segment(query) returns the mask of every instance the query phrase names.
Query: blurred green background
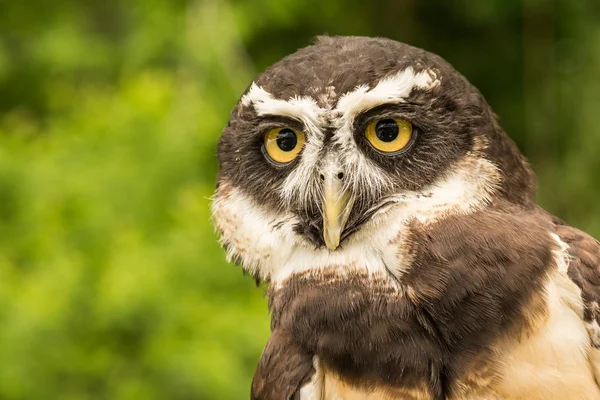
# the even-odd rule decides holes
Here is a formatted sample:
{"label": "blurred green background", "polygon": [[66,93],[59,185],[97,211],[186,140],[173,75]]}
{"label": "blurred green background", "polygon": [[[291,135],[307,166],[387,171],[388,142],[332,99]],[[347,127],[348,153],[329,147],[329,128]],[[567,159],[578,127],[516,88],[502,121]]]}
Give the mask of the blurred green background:
{"label": "blurred green background", "polygon": [[216,175],[215,148],[217,137],[238,97],[259,71],[323,33],[385,36],[434,51],[450,61],[482,91],[499,116],[502,124],[529,158],[540,179],[539,201],[550,211],[600,237],[600,4],[597,0],[383,1],[332,1],[310,4],[301,0],[131,0],[37,0],[0,2],[0,399],[247,399],[251,376],[268,334],[268,315],[262,291],[236,267],[226,263],[210,223],[209,206]]}

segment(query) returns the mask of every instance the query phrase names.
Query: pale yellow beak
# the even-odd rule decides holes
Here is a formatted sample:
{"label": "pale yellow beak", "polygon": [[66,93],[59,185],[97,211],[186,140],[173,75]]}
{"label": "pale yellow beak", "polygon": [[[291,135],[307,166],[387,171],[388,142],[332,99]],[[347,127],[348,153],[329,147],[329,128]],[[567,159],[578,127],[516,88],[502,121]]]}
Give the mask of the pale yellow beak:
{"label": "pale yellow beak", "polygon": [[350,214],[353,204],[353,198],[344,189],[342,180],[338,179],[336,175],[332,175],[324,178],[323,204],[323,224],[324,240],[326,245],[330,250],[334,250],[339,246],[341,235]]}

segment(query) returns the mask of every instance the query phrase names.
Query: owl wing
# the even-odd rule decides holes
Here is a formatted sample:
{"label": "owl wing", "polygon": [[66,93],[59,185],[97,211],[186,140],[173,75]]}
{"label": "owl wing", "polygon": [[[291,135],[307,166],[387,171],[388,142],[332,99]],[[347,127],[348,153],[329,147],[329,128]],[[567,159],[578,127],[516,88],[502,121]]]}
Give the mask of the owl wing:
{"label": "owl wing", "polygon": [[569,247],[568,251],[570,256],[570,260],[568,270],[568,274],[572,281],[581,289],[581,293],[584,309],[583,317],[591,339],[593,347],[591,358],[594,368],[596,379],[600,383],[600,242],[584,232],[565,224],[561,221],[556,221],[556,232],[562,241],[566,243]]}
{"label": "owl wing", "polygon": [[312,355],[305,352],[294,343],[290,333],[277,329],[272,334],[267,343],[263,352],[253,379],[251,390],[251,400],[286,400],[299,398],[299,392],[301,387],[310,380],[315,371],[313,365]]}

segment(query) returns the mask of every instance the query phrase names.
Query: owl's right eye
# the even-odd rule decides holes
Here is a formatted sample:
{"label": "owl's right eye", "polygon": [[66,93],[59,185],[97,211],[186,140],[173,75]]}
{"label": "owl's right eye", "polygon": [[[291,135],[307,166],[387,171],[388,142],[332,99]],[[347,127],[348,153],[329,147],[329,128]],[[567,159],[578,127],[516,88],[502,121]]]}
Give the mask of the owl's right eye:
{"label": "owl's right eye", "polygon": [[305,136],[303,132],[289,128],[276,128],[267,131],[264,137],[264,148],[269,158],[277,163],[284,164],[290,163],[292,161],[298,156],[305,142]]}

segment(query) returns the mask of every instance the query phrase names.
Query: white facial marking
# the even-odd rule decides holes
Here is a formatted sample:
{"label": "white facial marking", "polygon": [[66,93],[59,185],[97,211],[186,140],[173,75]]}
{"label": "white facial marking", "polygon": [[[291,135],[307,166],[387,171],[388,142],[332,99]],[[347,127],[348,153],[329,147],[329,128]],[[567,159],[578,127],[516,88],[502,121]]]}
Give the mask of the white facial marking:
{"label": "white facial marking", "polygon": [[501,174],[497,167],[488,160],[472,155],[468,155],[459,160],[451,167],[446,175],[428,187],[418,192],[408,192],[396,194],[388,199],[395,202],[404,212],[404,218],[413,218],[423,224],[434,222],[449,215],[464,214],[469,214],[482,209],[491,202],[492,196],[501,183]]}
{"label": "white facial marking", "polygon": [[274,215],[267,209],[256,203],[238,189],[233,187],[226,183],[221,183],[212,203],[212,215],[215,226],[220,235],[220,244],[226,248],[228,261],[239,260],[245,270],[252,274],[259,276],[263,280],[268,280],[278,266],[283,264],[288,256],[289,248],[296,241],[296,234],[292,231],[293,225],[297,220],[291,215]]}
{"label": "white facial marking", "polygon": [[393,266],[403,261],[397,259],[396,253],[398,244],[394,245],[390,243],[401,229],[403,223],[386,224],[387,219],[379,218],[361,230],[361,235],[368,235],[369,239],[367,243],[359,239],[350,240],[335,252],[325,248],[317,249],[302,236],[295,233],[293,229],[298,220],[290,215],[278,215],[271,213],[237,188],[221,185],[212,205],[213,219],[220,234],[220,242],[227,250],[228,259],[239,259],[246,270],[276,284],[280,283],[292,274],[303,271],[325,269],[331,267],[342,267],[344,272],[363,271],[372,274],[376,273],[387,274],[386,265]]}
{"label": "white facial marking", "polygon": [[425,223],[433,222],[450,214],[468,214],[482,209],[488,204],[497,183],[498,169],[489,161],[469,155],[449,169],[449,175],[422,191],[392,198],[393,204],[381,210],[345,241],[334,252],[326,248],[316,249],[305,237],[294,232],[294,225],[300,222],[291,214],[279,215],[259,204],[240,190],[224,183],[219,187],[212,206],[214,220],[221,237],[221,242],[227,249],[229,258],[239,259],[246,270],[278,285],[296,273],[334,268],[342,274],[353,272],[366,272],[373,275],[392,275],[400,280],[403,273],[409,269],[412,261],[410,253],[401,252],[409,237],[409,224],[415,220]]}
{"label": "white facial marking", "polygon": [[[391,274],[399,280],[412,261],[410,252],[400,252],[409,237],[409,224],[416,220],[422,223],[430,223],[451,214],[467,214],[481,209],[488,204],[501,179],[498,168],[478,154],[469,153],[454,164],[437,182],[419,192],[400,193],[381,200],[391,203],[380,210],[356,232],[347,239],[334,251],[324,248],[316,249],[305,237],[294,232],[294,227],[299,221],[293,214],[280,215],[257,204],[239,189],[222,184],[213,203],[214,219],[230,258],[239,259],[246,270],[278,285],[295,273],[335,268],[343,274],[353,271],[381,275]],[[403,103],[413,89],[431,90],[441,84],[434,71],[426,70],[416,73],[411,67],[378,81],[374,87],[360,86],[342,95],[334,109],[330,97],[322,108],[309,96],[283,100],[277,99],[254,83],[242,100],[243,106],[252,106],[258,115],[286,116],[305,123],[307,140],[297,165],[284,181],[281,191],[283,200],[300,200],[303,206],[317,202],[320,198],[320,184],[316,167],[344,171],[346,183],[372,192],[368,194],[377,199],[390,184],[388,175],[357,148],[353,130],[354,118],[377,105]],[[330,124],[336,129],[332,141],[340,147],[340,152],[327,151],[327,159],[323,159],[323,132]],[[335,94],[332,87],[327,96]]]}
{"label": "white facial marking", "polygon": [[413,89],[431,90],[441,84],[435,72],[428,69],[417,73],[410,67],[395,74],[383,78],[372,88],[362,85],[342,95],[334,109],[333,98],[336,94],[333,86],[327,86],[325,92],[317,95],[325,106],[321,108],[311,96],[295,97],[289,100],[278,99],[254,83],[241,100],[243,106],[253,106],[257,115],[285,116],[302,122],[306,128],[306,142],[297,166],[287,177],[281,189],[282,198],[289,203],[293,200],[299,200],[304,207],[320,195],[318,177],[315,173],[323,147],[324,131],[331,122],[336,130],[332,141],[340,147],[339,156],[339,163],[347,177],[345,181],[348,186],[360,187],[371,191],[370,196],[376,197],[391,185],[386,173],[359,150],[354,139],[353,128],[354,119],[361,113],[371,108],[385,104],[397,104],[405,101]]}

